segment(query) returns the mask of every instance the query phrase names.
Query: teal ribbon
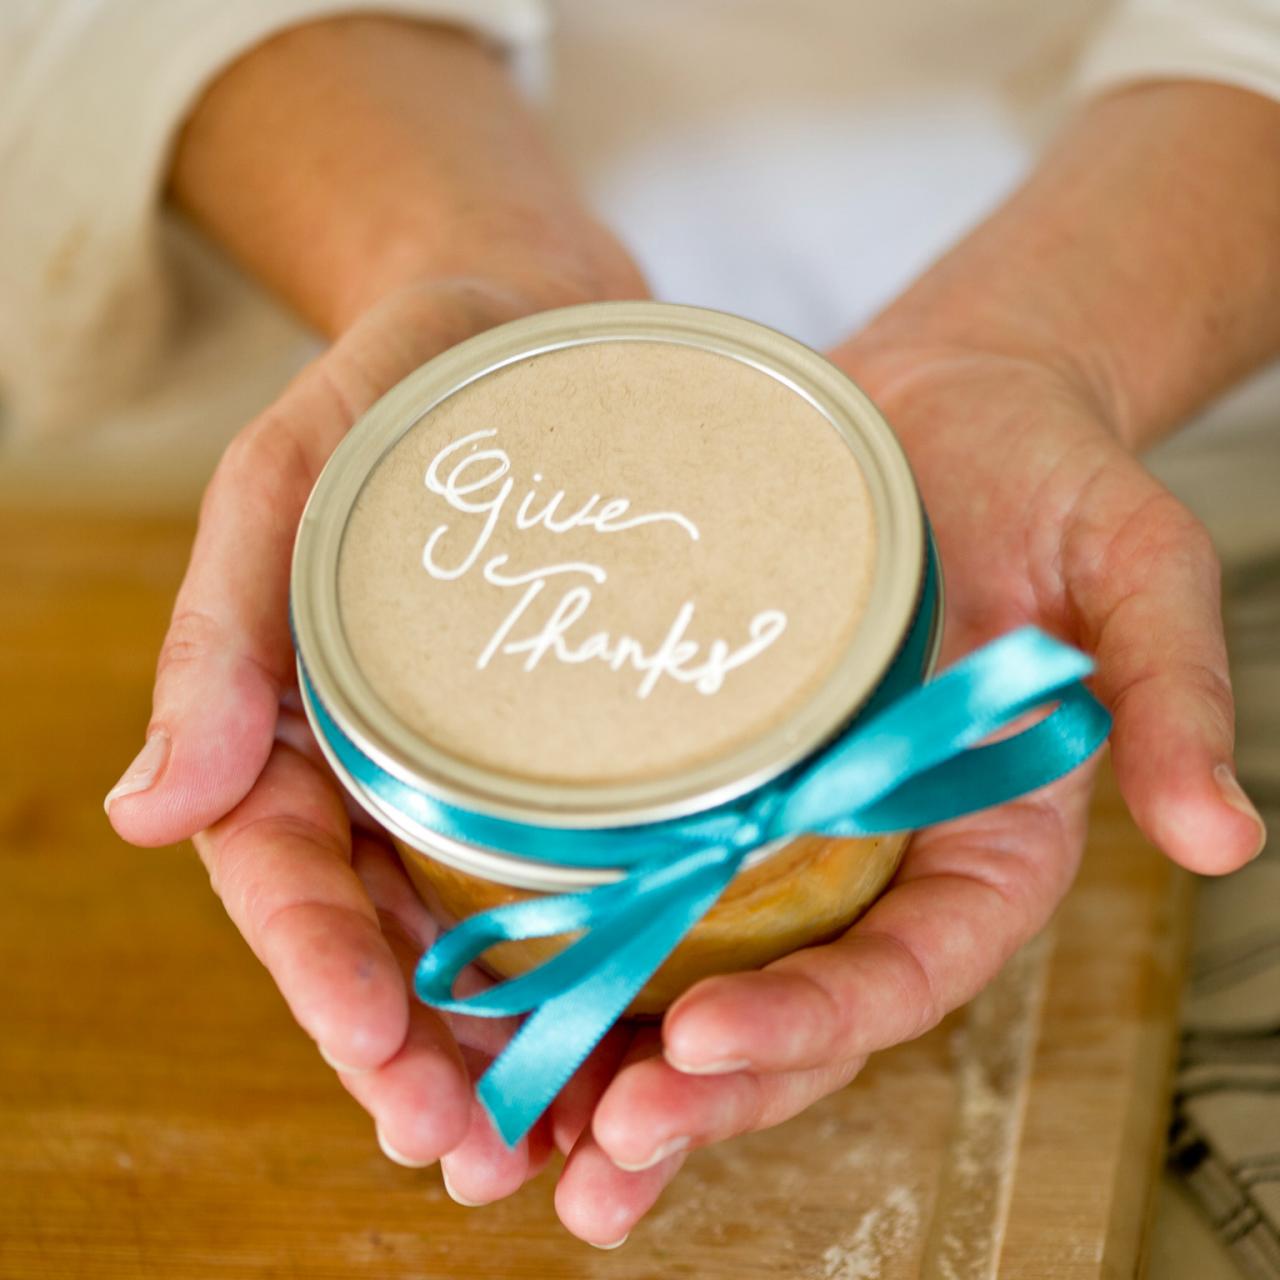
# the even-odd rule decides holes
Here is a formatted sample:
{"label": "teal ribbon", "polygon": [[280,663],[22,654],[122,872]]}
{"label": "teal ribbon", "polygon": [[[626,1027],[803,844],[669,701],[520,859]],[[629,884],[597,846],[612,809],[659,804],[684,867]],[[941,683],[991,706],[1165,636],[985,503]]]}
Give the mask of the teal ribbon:
{"label": "teal ribbon", "polygon": [[[625,868],[622,879],[586,891],[534,898],[474,915],[440,937],[418,964],[413,985],[420,1000],[441,1010],[487,1018],[532,1013],[478,1083],[478,1095],[503,1139],[512,1146],[525,1134],[692,926],[711,908],[750,852],[766,842],[810,833],[849,838],[916,829],[991,807],[1045,785],[1080,765],[1106,740],[1111,717],[1080,683],[1094,668],[1087,656],[1033,628],[1018,629],[979,649],[927,684],[921,682],[937,582],[931,565],[926,596],[903,652],[865,710],[843,734],[807,761],[748,795],[700,814],[642,826],[589,830],[533,826],[458,809],[396,778],[363,753],[333,722],[304,677],[304,691],[314,722],[343,767],[380,803],[443,835],[540,861],[576,866]],[[579,933],[580,937],[533,971],[463,999],[452,995],[458,972],[497,943]],[[1018,718],[1053,704],[1055,708],[1031,727],[997,741],[979,745]]]}

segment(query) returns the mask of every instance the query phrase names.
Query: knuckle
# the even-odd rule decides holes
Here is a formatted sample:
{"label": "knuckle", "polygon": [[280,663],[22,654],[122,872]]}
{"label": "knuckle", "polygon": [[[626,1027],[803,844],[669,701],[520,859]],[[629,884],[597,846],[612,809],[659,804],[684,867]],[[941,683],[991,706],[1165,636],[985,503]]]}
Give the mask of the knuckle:
{"label": "knuckle", "polygon": [[[893,954],[897,961],[888,972],[892,974],[895,988],[894,1001],[900,1009],[915,1011],[905,1020],[906,1031],[899,1039],[906,1040],[914,1039],[939,1023],[947,1011],[936,976],[917,950],[897,935],[889,932],[877,932],[864,936],[874,939]],[[851,1010],[844,1010],[842,1019],[848,1031]]]}
{"label": "knuckle", "polygon": [[975,826],[973,853],[963,868],[971,883],[995,896],[995,913],[1004,920],[1026,922],[1024,928],[1015,932],[1014,945],[1019,944],[1045,921],[1049,912],[1072,882],[1078,861],[1080,843],[1057,793],[1043,794],[1019,798],[1007,804],[999,819]]}
{"label": "knuckle", "polygon": [[1201,706],[1217,736],[1229,742],[1234,734],[1235,711],[1234,696],[1229,675],[1225,667],[1203,661],[1194,661],[1185,664],[1180,674],[1181,682],[1197,695]]}
{"label": "knuckle", "polygon": [[234,437],[225,450],[205,493],[202,520],[223,500],[242,501],[245,495],[267,491],[280,497],[293,483],[305,480],[308,475],[303,449],[286,415],[276,407],[263,414]]}
{"label": "knuckle", "polygon": [[1221,570],[1215,542],[1206,524],[1189,509],[1170,494],[1165,494],[1162,506],[1168,532],[1169,544],[1188,561],[1216,578]]}
{"label": "knuckle", "polygon": [[271,812],[242,820],[225,837],[222,844],[223,858],[238,856],[242,849],[248,849],[251,853],[262,848],[286,845],[308,848],[332,856],[340,863],[348,863],[350,859],[349,843],[340,824],[332,823],[300,813],[286,812]]}
{"label": "knuckle", "polygon": [[915,950],[899,940],[895,941],[907,961],[914,980],[909,984],[918,1013],[918,1020],[907,1039],[913,1039],[936,1026],[942,1019],[947,1011],[945,1003],[941,996],[938,981],[931,968]]}
{"label": "knuckle", "polygon": [[158,674],[162,675],[198,662],[221,648],[223,641],[223,629],[215,619],[204,611],[193,608],[179,608],[174,614],[159,654],[157,666]]}
{"label": "knuckle", "polygon": [[1219,705],[1230,705],[1233,700],[1231,682],[1224,658],[1221,663],[1197,658],[1186,661],[1182,674],[1184,680],[1213,703]]}
{"label": "knuckle", "polygon": [[787,1084],[789,1076],[772,1082],[773,1088],[766,1088],[763,1079],[754,1072],[746,1071],[730,1076],[724,1087],[731,1089],[732,1103],[723,1116],[722,1131],[714,1135],[717,1140],[770,1127],[779,1122],[782,1116],[778,1114],[779,1084]]}
{"label": "knuckle", "polygon": [[1096,550],[1090,541],[1089,554],[1084,558],[1087,565],[1104,578],[1124,573],[1132,565],[1171,560],[1193,565],[1201,570],[1216,574],[1218,562],[1213,540],[1206,526],[1181,501],[1149,475],[1143,474],[1139,497],[1124,515],[1091,527],[1095,538],[1102,539]]}

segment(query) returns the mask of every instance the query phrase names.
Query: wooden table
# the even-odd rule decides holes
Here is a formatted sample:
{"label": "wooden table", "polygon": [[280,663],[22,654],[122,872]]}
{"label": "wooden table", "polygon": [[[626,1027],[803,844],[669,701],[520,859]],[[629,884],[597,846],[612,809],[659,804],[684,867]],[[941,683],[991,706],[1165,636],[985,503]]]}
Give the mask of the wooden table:
{"label": "wooden table", "polygon": [[566,1236],[552,1215],[548,1175],[497,1207],[465,1210],[447,1199],[436,1172],[396,1168],[378,1154],[370,1123],[343,1092],[223,914],[189,848],[142,852],[123,846],[108,829],[99,799],[142,739],[154,655],[191,531],[186,521],[0,511],[0,702],[5,714],[0,808],[0,1277],[47,1278],[466,1277],[893,1280],[897,1278],[1077,1280],[1138,1274],[1149,1193],[1161,1143],[1174,1004],[1186,916],[1187,884],[1133,832],[1109,783],[1099,799],[1085,870],[1050,934],[1023,953],[985,996],[927,1037],[877,1058],[854,1085],[782,1128],[699,1153],[623,1250],[602,1254]]}

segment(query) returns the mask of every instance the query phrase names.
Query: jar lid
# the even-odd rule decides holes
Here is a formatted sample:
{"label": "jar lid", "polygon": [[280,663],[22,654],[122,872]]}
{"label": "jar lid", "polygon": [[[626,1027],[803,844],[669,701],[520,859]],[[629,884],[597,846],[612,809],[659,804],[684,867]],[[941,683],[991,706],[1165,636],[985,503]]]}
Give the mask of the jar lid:
{"label": "jar lid", "polygon": [[363,416],[330,459],[307,504],[295,546],[291,609],[297,648],[314,696],[346,737],[388,773],[452,805],[489,816],[553,827],[610,827],[654,822],[709,808],[754,789],[814,752],[854,717],[886,672],[910,628],[921,587],[926,542],[919,500],[906,459],[886,422],[855,384],[812,350],[756,323],[708,310],[654,303],[601,303],[548,312],[496,328],[451,349],[407,377]]}

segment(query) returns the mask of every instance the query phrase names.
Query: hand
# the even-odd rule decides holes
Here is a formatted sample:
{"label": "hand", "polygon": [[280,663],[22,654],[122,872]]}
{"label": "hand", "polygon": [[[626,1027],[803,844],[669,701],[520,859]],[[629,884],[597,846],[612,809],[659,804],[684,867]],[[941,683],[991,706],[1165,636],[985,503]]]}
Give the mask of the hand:
{"label": "hand", "polygon": [[[1138,447],[1184,421],[1213,395],[1280,351],[1280,312],[1272,305],[1280,276],[1275,155],[1280,112],[1273,100],[1221,85],[1168,82],[1136,85],[1093,101],[1068,125],[1023,186],[834,356],[877,400],[906,444],[937,534],[947,586],[947,658],[1020,623],[1033,622],[1097,655],[1096,690],[1114,713],[1113,760],[1120,787],[1141,829],[1177,861],[1199,872],[1228,872],[1259,851],[1264,830],[1232,773],[1233,715],[1219,611],[1217,565],[1205,530],[1145,472],[1120,442]],[[1083,844],[1090,770],[1002,808],[917,834],[888,893],[837,943],[799,952],[755,973],[712,979],[693,987],[665,1016],[659,1051],[624,1068],[604,1093],[591,1124],[597,1149],[621,1167],[654,1163],[645,1174],[615,1173],[588,1202],[567,1165],[556,1202],[571,1228],[622,1235],[673,1172],[683,1150],[781,1121],[852,1077],[867,1053],[918,1034],[980,989],[1015,948],[1042,927],[1071,880]]]}
{"label": "hand", "polygon": [[[161,655],[146,746],[107,800],[109,818],[123,837],[141,845],[168,844],[191,836],[229,913],[279,987],[295,1017],[376,1124],[378,1139],[390,1158],[412,1166],[441,1161],[454,1196],[476,1203],[508,1195],[542,1167],[554,1144],[572,1150],[627,1040],[622,1030],[609,1037],[560,1097],[553,1111],[513,1153],[505,1150],[472,1095],[471,1084],[510,1035],[512,1023],[443,1018],[412,999],[409,973],[438,930],[381,834],[354,827],[341,790],[324,763],[300,709],[287,622],[290,552],[302,507],[322,465],[354,421],[380,394],[431,356],[484,327],[569,300],[563,277],[534,291],[468,281],[406,287],[373,308],[232,444],[209,486],[189,567]],[[633,277],[614,281],[614,292],[642,290]]]}
{"label": "hand", "polygon": [[[1031,622],[1097,655],[1097,692],[1116,715],[1112,757],[1123,794],[1144,832],[1178,862],[1202,873],[1228,872],[1257,852],[1263,832],[1231,774],[1232,708],[1219,610],[1217,563],[1204,529],[1122,448],[1086,384],[1044,364],[973,349],[868,349],[855,342],[835,355],[881,405],[906,444],[936,531],[946,578],[946,662],[1010,628]],[[624,1068],[605,1091],[593,1118],[593,1141],[615,1166],[639,1168],[661,1157],[648,1174],[612,1174],[613,1232],[626,1231],[676,1168],[682,1151],[779,1123],[854,1077],[868,1054],[921,1034],[991,981],[1010,954],[1045,925],[1074,876],[1082,851],[1092,767],[1015,803],[917,834],[889,891],[838,941],[782,958],[762,971],[704,980],[674,1005],[647,1057]],[[578,1232],[602,1231],[603,1194],[587,1199],[569,1163],[557,1197],[563,1217]]]}
{"label": "hand", "polygon": [[581,204],[492,46],[452,27],[358,15],[296,26],[248,52],[209,87],[181,133],[169,178],[173,200],[215,241],[319,331],[342,336],[229,450],[206,494],[192,559],[161,656],[147,746],[108,799],[110,819],[123,836],[143,845],[194,839],[229,912],[276,981],[298,1020],[374,1120],[387,1155],[410,1164],[441,1161],[457,1197],[480,1202],[510,1193],[542,1165],[553,1141],[568,1151],[576,1142],[627,1038],[623,1031],[608,1038],[525,1144],[506,1153],[471,1097],[470,1082],[509,1035],[509,1025],[441,1018],[411,999],[405,974],[436,930],[379,834],[353,830],[343,800],[299,714],[286,614],[290,551],[302,506],[323,464],[356,417],[383,392],[437,352],[489,326],[532,311],[596,299],[644,297],[644,284],[623,249]]}

